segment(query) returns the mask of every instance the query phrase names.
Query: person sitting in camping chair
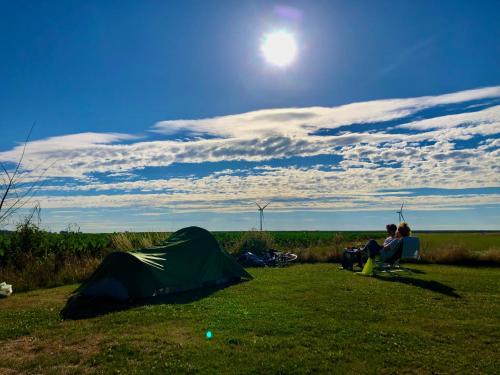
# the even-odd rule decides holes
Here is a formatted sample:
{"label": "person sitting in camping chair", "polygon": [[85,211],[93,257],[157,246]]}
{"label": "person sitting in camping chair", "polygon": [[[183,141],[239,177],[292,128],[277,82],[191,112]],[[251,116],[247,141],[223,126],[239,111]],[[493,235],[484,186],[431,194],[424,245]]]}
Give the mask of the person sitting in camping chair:
{"label": "person sitting in camping chair", "polygon": [[[376,270],[392,272],[395,268],[399,270],[408,270],[399,266],[399,262],[402,258],[416,260],[419,258],[419,242],[418,238],[410,237],[411,230],[406,222],[402,222],[398,227],[396,234],[396,239],[392,241],[386,246],[381,246],[371,239],[365,246],[364,251],[369,251],[369,258],[365,265],[361,274],[366,275],[371,275],[374,270],[375,272],[374,266],[376,266]],[[380,260],[374,261],[377,256]]]}
{"label": "person sitting in camping chair", "polygon": [[[372,239],[368,241],[368,242],[362,250],[363,251],[368,252],[370,258],[374,259],[376,256],[380,255],[382,259],[388,259],[392,257],[396,252],[401,244],[403,238],[410,236],[411,232],[410,228],[406,222],[402,222],[399,226],[395,231],[394,236],[390,236],[385,240],[383,245],[379,245],[376,241]],[[394,227],[387,225],[387,230],[390,234],[389,229],[395,229],[396,225],[392,224]]]}
{"label": "person sitting in camping chair", "polygon": [[396,236],[397,226],[394,224],[387,224],[386,227],[388,237],[384,241],[383,245],[381,246],[374,240],[370,240],[368,244],[363,249],[357,248],[346,248],[343,253],[342,260],[342,269],[344,269],[352,271],[354,263],[358,263],[358,267],[362,268],[369,255],[369,248],[381,248],[389,245],[392,241],[396,240]]}
{"label": "person sitting in camping chair", "polygon": [[385,246],[389,245],[392,241],[396,239],[396,235],[397,227],[395,224],[387,224],[386,227],[386,229],[388,236],[384,241],[383,246]]}

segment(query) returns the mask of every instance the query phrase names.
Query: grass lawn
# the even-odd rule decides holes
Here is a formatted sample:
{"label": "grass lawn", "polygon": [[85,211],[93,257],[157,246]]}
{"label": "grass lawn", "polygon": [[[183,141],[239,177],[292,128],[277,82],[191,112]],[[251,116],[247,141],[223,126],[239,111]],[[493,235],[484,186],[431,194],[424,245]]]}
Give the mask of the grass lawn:
{"label": "grass lawn", "polygon": [[[262,374],[277,373],[500,373],[500,269],[429,265],[411,266],[420,272],[411,276],[388,279],[360,277],[346,271],[339,271],[335,264],[308,264],[282,269],[252,269],[255,280],[235,285],[201,297],[200,292],[177,297],[164,304],[146,305],[78,321],[61,321],[58,314],[75,285],[17,294],[0,301],[0,374],[31,373],[246,373]],[[211,340],[204,338],[207,330],[214,332]]]}

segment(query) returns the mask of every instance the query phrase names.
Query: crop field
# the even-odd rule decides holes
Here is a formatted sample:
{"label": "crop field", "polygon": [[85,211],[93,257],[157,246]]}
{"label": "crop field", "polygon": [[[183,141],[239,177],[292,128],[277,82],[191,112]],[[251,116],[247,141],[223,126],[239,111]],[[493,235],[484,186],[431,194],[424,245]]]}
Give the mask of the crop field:
{"label": "crop field", "polygon": [[[180,373],[226,374],[375,373],[499,374],[500,365],[500,272],[498,268],[433,265],[414,265],[415,274],[393,278],[366,278],[342,270],[335,264],[305,264],[277,269],[249,269],[255,279],[222,289],[185,293],[162,300],[148,301],[113,312],[77,321],[61,321],[59,312],[75,285],[16,294],[0,302],[0,374],[34,373],[67,374],[106,373]],[[206,336],[207,331],[213,332],[210,340]]]}
{"label": "crop field", "polygon": [[[121,233],[52,233],[40,231],[25,233],[8,232],[0,233],[0,260],[14,248],[20,252],[26,252],[28,247],[39,256],[55,253],[64,253],[70,255],[95,255],[106,254],[111,251],[126,251],[138,248],[151,246],[160,242],[169,236],[169,232]],[[273,231],[268,233],[275,247],[285,251],[298,251],[302,249],[341,248],[348,246],[362,246],[369,238],[383,239],[385,232],[308,231]],[[477,253],[492,251],[500,251],[500,232],[448,232],[418,233],[414,234],[420,238],[423,252],[430,253],[447,249],[461,249]],[[247,232],[229,232],[215,231],[214,235],[224,249],[232,253],[237,252],[240,241]]]}

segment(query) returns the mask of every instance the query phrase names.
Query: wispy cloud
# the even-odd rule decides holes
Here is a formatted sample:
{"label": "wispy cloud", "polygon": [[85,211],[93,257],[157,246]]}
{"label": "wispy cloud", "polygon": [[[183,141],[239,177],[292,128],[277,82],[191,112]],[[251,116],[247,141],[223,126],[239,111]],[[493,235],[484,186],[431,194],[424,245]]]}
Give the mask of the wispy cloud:
{"label": "wispy cloud", "polygon": [[428,108],[477,100],[500,97],[500,86],[465,91],[437,96],[428,96],[416,98],[379,100],[350,104],[331,108],[321,107],[274,109],[263,110],[234,115],[195,120],[172,120],[159,122],[154,126],[153,131],[165,134],[173,134],[183,131],[198,134],[208,134],[227,138],[236,137],[253,137],[257,135],[270,135],[277,134],[286,136],[308,134],[319,129],[331,129],[354,124],[367,124],[404,118]]}
{"label": "wispy cloud", "polygon": [[[271,109],[205,119],[159,121],[151,130],[167,138],[163,140],[139,139],[133,135],[112,133],[86,133],[61,136],[30,142],[24,166],[28,171],[45,159],[60,159],[46,174],[47,181],[41,196],[46,207],[60,208],[91,207],[171,206],[179,210],[242,210],[246,202],[263,196],[283,202],[275,205],[275,209],[371,210],[401,201],[402,193],[380,194],[378,190],[429,187],[452,188],[475,188],[500,185],[500,162],[498,134],[500,130],[500,107],[489,99],[500,97],[500,86],[435,96],[371,101],[329,108],[322,107]],[[475,205],[500,203],[498,194],[476,195],[471,194],[427,198],[404,196],[408,204],[422,210],[437,207],[452,209]],[[183,175],[180,170],[175,178],[153,179],[140,172],[146,167],[172,168],[180,163],[199,163],[201,169],[208,163],[221,163],[220,169],[206,175],[198,174]],[[329,155],[339,160],[332,165],[300,163],[317,155]],[[19,146],[0,154],[0,160],[15,161],[21,151]],[[251,162],[259,165],[249,167],[244,165],[228,169],[226,162]],[[471,112],[470,102],[482,101],[484,105]],[[446,114],[438,110],[452,105],[456,113]],[[272,167],[269,162],[281,160],[281,167]],[[415,115],[430,109],[423,118],[415,119]]]}

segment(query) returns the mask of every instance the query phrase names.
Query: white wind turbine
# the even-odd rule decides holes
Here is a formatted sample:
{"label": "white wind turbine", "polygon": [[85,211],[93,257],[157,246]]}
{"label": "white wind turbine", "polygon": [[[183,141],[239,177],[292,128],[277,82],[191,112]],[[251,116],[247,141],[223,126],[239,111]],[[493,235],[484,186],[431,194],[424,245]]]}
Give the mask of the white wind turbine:
{"label": "white wind turbine", "polygon": [[398,214],[398,219],[399,219],[398,223],[400,223],[404,221],[405,221],[403,214],[403,210],[404,202],[403,202],[400,208],[401,209],[395,212]]}
{"label": "white wind turbine", "polygon": [[263,202],[266,204],[262,205],[256,202],[254,203],[257,205],[259,213],[260,213],[260,231],[262,231],[263,226],[264,210],[269,204],[271,202]]}

